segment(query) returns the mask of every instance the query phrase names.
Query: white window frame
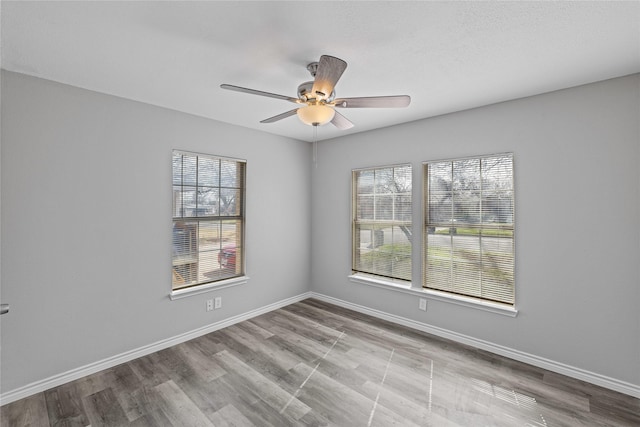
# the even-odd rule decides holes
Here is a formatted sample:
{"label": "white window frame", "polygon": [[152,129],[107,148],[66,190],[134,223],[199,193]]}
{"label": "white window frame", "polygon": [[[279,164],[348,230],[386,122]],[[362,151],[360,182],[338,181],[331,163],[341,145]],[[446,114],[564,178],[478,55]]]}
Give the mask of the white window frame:
{"label": "white window frame", "polygon": [[[174,281],[176,273],[176,257],[172,252],[172,274],[170,299],[176,299],[246,283],[249,279],[245,274],[246,262],[245,235],[246,221],[245,208],[246,190],[246,160],[180,150],[172,150],[172,182],[171,186],[173,196],[172,219],[173,234],[175,234],[175,225],[182,222],[197,223],[207,223],[222,222],[226,220],[239,222],[237,226],[240,237],[237,241],[234,256],[236,271],[219,278],[198,280],[199,274],[197,274],[195,283],[181,287],[175,287]],[[240,183],[240,187],[229,187],[229,189],[240,190],[240,199],[235,201],[239,205],[237,213],[228,214],[220,212],[213,214],[199,213],[197,200],[195,207],[196,213],[187,215],[184,209],[180,209],[181,214],[176,214],[176,184],[174,180],[173,158],[177,155],[208,159],[223,162],[234,162],[242,165],[240,174],[237,178]],[[211,187],[218,190],[227,188],[218,180],[218,184]],[[200,179],[196,176],[196,187],[200,187]],[[186,186],[181,177],[180,186]],[[196,251],[200,251],[198,242]],[[179,206],[183,207],[181,198]],[[173,241],[176,235],[171,235]],[[201,261],[199,258],[196,264]]]}
{"label": "white window frame", "polygon": [[[513,153],[496,153],[498,154],[485,155],[423,162],[423,243],[422,280],[423,292],[433,299],[450,302],[461,305],[479,308],[514,316],[518,313],[515,307],[515,177]],[[513,256],[511,271],[513,279],[513,298],[512,302],[496,301],[474,295],[465,295],[431,287],[427,282],[428,254],[428,240],[429,229],[436,225],[467,228],[507,230],[511,232],[511,249]],[[513,204],[511,209],[512,219],[510,225],[502,224],[484,224],[481,220],[479,224],[464,223],[438,224],[430,222],[429,207],[429,185],[428,168],[429,164],[468,160],[493,158],[500,156],[509,156],[511,160],[511,187]],[[451,230],[450,235],[455,234]],[[482,237],[478,237],[481,243]],[[453,212],[451,218],[453,219]]]}
{"label": "white window frame", "polygon": [[[358,219],[357,202],[358,193],[356,176],[360,173],[369,171],[373,172],[388,169],[404,168],[408,167],[410,171],[409,176],[411,180],[411,188],[407,199],[413,204],[413,166],[409,163],[353,169],[351,181],[352,187],[351,226],[352,257],[351,266],[352,271],[348,278],[352,281],[369,284],[388,286],[404,289],[411,289],[411,277],[405,278],[392,275],[384,275],[358,268],[357,261],[359,254],[359,248],[356,247],[359,240],[357,235],[356,235],[362,224],[372,226],[372,235],[371,244],[374,245],[374,233],[373,228],[378,227],[406,227],[412,231],[413,216],[411,207],[409,208],[410,216],[409,220],[393,220],[396,209],[395,201],[392,206],[392,219],[380,220],[372,219],[362,220]],[[413,244],[411,241],[411,250],[408,258],[411,266],[413,261]],[[409,276],[411,276],[411,267],[409,269]],[[403,196],[407,196],[406,191]]]}

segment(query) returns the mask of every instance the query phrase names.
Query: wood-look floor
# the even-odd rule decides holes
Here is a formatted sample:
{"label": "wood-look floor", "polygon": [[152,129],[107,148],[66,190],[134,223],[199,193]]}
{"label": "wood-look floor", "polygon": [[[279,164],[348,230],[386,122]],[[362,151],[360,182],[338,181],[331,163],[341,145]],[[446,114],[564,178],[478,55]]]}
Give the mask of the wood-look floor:
{"label": "wood-look floor", "polygon": [[550,372],[315,300],[310,299],[272,312],[4,406],[0,409],[2,426],[300,426],[572,426],[640,426],[640,400]]}

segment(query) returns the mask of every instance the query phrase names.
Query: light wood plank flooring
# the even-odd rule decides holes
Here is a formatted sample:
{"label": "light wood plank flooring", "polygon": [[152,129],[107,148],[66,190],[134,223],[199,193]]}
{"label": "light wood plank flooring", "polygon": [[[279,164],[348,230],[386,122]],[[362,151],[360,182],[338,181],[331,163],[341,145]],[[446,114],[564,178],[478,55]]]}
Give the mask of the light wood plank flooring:
{"label": "light wood plank flooring", "polygon": [[640,426],[640,400],[550,372],[315,300],[309,299],[4,406],[0,409],[3,426],[324,426]]}

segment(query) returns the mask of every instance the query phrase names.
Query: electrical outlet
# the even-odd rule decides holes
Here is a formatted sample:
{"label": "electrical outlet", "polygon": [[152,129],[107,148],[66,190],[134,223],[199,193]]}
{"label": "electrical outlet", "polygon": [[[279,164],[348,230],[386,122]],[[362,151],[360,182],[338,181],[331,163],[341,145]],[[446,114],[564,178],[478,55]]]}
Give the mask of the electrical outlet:
{"label": "electrical outlet", "polygon": [[427,309],[427,300],[423,298],[420,298],[419,301],[419,309],[423,311],[426,311]]}
{"label": "electrical outlet", "polygon": [[221,297],[216,297],[215,299],[215,303],[214,308],[216,309],[220,309],[222,306],[222,301]]}
{"label": "electrical outlet", "polygon": [[211,299],[210,299],[206,301],[206,311],[210,311],[214,310],[214,301]]}

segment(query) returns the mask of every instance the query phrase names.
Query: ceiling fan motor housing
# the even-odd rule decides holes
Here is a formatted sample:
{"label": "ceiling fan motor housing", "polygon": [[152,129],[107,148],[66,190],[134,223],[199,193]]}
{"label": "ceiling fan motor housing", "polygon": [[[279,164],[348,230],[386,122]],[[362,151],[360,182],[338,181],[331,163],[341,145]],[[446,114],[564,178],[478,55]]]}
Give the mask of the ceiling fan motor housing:
{"label": "ceiling fan motor housing", "polygon": [[335,91],[332,91],[329,97],[321,93],[316,94],[312,92],[314,81],[308,81],[299,85],[297,90],[297,94],[299,99],[304,102],[310,102],[323,101],[326,103],[332,102],[335,97]]}

